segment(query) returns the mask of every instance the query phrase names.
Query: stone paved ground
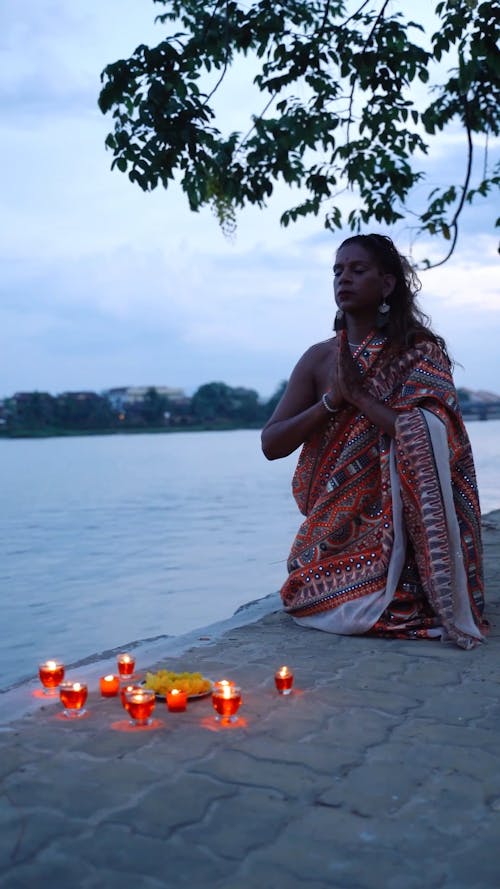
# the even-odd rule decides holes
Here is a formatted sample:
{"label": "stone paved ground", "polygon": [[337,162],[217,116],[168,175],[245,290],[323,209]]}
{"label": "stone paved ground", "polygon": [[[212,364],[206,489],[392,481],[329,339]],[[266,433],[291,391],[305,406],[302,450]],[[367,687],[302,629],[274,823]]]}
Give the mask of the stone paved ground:
{"label": "stone paved ground", "polygon": [[[217,642],[184,654],[171,667],[198,669],[214,679],[227,676],[239,682],[245,692],[240,724],[225,730],[215,725],[209,698],[191,703],[186,714],[168,714],[163,706],[156,708],[156,726],[148,730],[129,730],[119,703],[90,694],[89,715],[77,723],[61,720],[57,703],[22,719],[0,734],[0,886],[4,889],[175,889],[185,887],[227,889],[466,889],[497,889],[500,885],[500,711],[499,704],[500,512],[488,517],[485,540],[491,634],[488,643],[469,653],[437,642],[405,642],[331,636],[298,628],[280,612],[256,624],[234,630]],[[285,661],[296,669],[296,691],[288,698],[277,697],[273,682],[274,669]]]}

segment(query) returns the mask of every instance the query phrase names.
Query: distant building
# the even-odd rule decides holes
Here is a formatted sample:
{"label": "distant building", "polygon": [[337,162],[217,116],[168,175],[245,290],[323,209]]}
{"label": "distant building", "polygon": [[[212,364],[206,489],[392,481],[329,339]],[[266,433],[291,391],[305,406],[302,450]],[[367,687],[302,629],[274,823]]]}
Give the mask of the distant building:
{"label": "distant building", "polygon": [[158,395],[167,398],[171,403],[178,404],[184,404],[189,401],[183,389],[174,387],[162,386],[131,386],[127,387],[118,387],[105,390],[101,393],[109,402],[114,410],[121,411],[128,407],[142,404],[149,390],[154,389]]}
{"label": "distant building", "polygon": [[57,398],[70,398],[77,401],[85,401],[92,400],[96,398],[96,393],[92,391],[66,391],[59,394]]}
{"label": "distant building", "polygon": [[484,390],[475,391],[465,388],[459,388],[458,393],[461,409],[465,418],[470,419],[476,418],[483,420],[500,417],[500,395]]}

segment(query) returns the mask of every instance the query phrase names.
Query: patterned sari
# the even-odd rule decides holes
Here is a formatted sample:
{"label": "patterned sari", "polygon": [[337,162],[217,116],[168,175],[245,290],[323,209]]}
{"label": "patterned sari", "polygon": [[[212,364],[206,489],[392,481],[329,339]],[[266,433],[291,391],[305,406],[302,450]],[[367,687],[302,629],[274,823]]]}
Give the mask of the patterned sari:
{"label": "patterned sari", "polygon": [[397,412],[395,439],[391,439],[355,408],[348,406],[303,446],[293,480],[293,492],[300,510],[306,517],[297,534],[288,561],[289,577],[280,591],[285,608],[300,624],[342,634],[372,634],[402,638],[440,637],[468,649],[482,639],[483,583],[479,502],[473,460],[448,363],[439,346],[424,338],[407,351],[386,361],[385,339],[372,333],[353,354],[370,392]]}

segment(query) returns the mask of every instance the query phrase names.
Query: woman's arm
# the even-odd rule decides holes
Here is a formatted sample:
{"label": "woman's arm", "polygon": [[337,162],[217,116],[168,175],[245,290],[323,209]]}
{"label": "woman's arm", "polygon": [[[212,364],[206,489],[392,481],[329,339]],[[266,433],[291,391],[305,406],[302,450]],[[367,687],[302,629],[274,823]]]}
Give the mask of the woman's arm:
{"label": "woman's arm", "polygon": [[[292,373],[285,391],[275,410],[263,429],[261,437],[263,454],[270,460],[287,456],[302,444],[319,428],[325,424],[332,415],[317,394],[316,371],[318,363],[321,358],[320,349],[324,354],[325,344],[318,344],[307,351],[298,362]],[[337,407],[333,395],[328,393],[328,402],[331,407]]]}

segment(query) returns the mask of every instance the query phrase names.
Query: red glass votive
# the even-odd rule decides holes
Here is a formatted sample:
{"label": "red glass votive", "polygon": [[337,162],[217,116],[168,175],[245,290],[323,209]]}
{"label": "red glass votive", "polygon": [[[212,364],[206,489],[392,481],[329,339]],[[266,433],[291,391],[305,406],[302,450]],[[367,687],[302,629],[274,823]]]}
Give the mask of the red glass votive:
{"label": "red glass votive", "polygon": [[128,711],[128,702],[126,698],[126,693],[132,691],[136,690],[138,691],[142,691],[142,687],[131,684],[122,687],[120,692],[121,702],[124,709]]}
{"label": "red glass votive", "polygon": [[60,699],[64,707],[63,714],[69,718],[76,718],[82,716],[86,711],[84,707],[88,694],[87,684],[66,680],[60,683],[59,690]]}
{"label": "red glass votive", "polygon": [[186,710],[187,702],[187,692],[179,689],[173,689],[167,693],[166,700],[168,710],[172,712],[182,712]]}
{"label": "red glass votive", "polygon": [[135,664],[135,658],[128,654],[122,653],[117,656],[117,665],[119,674],[121,678],[125,678],[129,677],[134,674]]}
{"label": "red glass votive", "polygon": [[238,719],[237,714],[242,702],[241,689],[233,684],[223,682],[215,683],[212,693],[212,704],[216,713],[215,720],[223,722],[225,721],[234,722]]}
{"label": "red glass votive", "polygon": [[281,666],[275,675],[275,684],[279,693],[283,695],[291,694],[294,678],[293,672],[286,666]]}
{"label": "red glass votive", "polygon": [[105,676],[100,678],[100,692],[103,697],[112,697],[117,696],[120,688],[120,681],[119,677],[111,674]]}
{"label": "red glass votive", "polygon": [[125,698],[127,702],[127,709],[130,715],[132,723],[137,726],[145,726],[151,724],[152,720],[150,718],[155,706],[155,692],[151,689],[133,687],[130,691],[125,691]]}
{"label": "red glass votive", "polygon": [[56,689],[64,678],[65,667],[63,663],[53,660],[49,660],[39,665],[39,676],[41,683],[44,687],[44,694],[54,694]]}

